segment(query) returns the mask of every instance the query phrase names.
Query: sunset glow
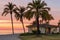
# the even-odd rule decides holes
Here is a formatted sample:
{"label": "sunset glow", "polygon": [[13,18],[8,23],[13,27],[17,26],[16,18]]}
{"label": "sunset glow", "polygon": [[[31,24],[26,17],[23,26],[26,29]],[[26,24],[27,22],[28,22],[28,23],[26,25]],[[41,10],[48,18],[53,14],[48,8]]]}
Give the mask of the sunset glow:
{"label": "sunset glow", "polygon": [[[4,5],[8,3],[8,2],[12,2],[18,6],[21,5],[26,7],[28,3],[32,1],[33,0],[0,0],[0,30],[7,30],[11,30],[11,23],[10,19],[11,21],[9,13],[7,16],[1,16],[2,13],[4,8]],[[48,13],[52,14],[55,20],[53,20],[49,23],[52,24],[57,25],[57,24],[60,19],[60,4],[59,6],[60,0],[51,0],[53,1],[49,0],[45,0],[45,1],[51,9],[52,10]],[[14,16],[13,18],[14,22],[13,20],[14,25],[13,23],[14,27],[14,29],[17,29],[15,30],[19,29],[23,29],[22,26],[21,22],[16,20]],[[24,25],[27,30],[26,25],[29,25],[31,23],[33,23],[31,22],[35,19],[33,19],[30,21],[29,21],[25,19],[24,21]],[[14,15],[14,14],[13,13],[13,15]],[[4,31],[4,32],[5,32],[6,31]],[[0,31],[0,33],[1,33],[1,32]]]}

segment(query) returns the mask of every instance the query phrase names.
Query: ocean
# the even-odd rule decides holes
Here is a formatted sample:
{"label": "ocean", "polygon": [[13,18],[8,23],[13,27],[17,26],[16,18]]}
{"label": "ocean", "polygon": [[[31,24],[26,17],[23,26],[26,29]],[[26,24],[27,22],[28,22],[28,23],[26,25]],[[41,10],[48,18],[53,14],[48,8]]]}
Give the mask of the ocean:
{"label": "ocean", "polygon": [[[12,30],[8,29],[10,30],[5,29],[4,30],[0,30],[0,35],[12,34]],[[20,32],[20,34],[23,33],[24,33],[23,29],[18,29],[14,30],[15,35],[17,32],[19,34]],[[28,32],[28,29],[25,29],[25,33],[26,32]]]}
{"label": "ocean", "polygon": [[[11,23],[5,23],[7,22],[3,23],[0,23],[0,35],[11,34],[12,34],[12,29],[11,25],[12,27]],[[14,33],[23,33],[24,32],[23,29],[22,24],[18,23],[14,23],[13,28],[14,26]],[[24,29],[25,27],[26,32],[28,32],[28,28],[25,26],[30,24],[24,24]]]}

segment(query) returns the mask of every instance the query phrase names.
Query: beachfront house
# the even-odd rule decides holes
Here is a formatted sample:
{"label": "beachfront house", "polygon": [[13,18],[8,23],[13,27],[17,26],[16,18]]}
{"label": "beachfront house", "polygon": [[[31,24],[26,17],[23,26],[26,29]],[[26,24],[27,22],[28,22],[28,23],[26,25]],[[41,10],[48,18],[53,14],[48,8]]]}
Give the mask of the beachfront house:
{"label": "beachfront house", "polygon": [[[60,31],[60,24],[56,25],[44,24],[39,24],[40,26],[40,32],[43,33],[47,34],[48,33],[59,33]],[[32,24],[27,26],[29,34],[30,32],[31,34],[33,30],[37,30],[36,24]]]}

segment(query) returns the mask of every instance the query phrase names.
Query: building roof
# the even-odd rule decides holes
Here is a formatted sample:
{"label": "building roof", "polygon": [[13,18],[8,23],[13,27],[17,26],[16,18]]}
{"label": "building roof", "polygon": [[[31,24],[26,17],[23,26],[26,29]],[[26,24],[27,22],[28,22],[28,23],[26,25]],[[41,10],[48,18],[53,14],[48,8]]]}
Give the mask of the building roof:
{"label": "building roof", "polygon": [[[51,27],[49,28],[55,27],[59,27],[57,25],[53,25],[47,24],[39,24],[40,27]],[[33,24],[31,25],[25,26],[29,28],[32,27],[37,27],[35,23],[35,25]]]}

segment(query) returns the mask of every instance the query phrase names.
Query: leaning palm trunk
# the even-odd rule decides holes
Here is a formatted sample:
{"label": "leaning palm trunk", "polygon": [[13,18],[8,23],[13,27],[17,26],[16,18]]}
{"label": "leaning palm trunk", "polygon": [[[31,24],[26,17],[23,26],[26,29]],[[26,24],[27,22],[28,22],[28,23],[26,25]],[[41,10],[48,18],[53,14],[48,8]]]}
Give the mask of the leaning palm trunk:
{"label": "leaning palm trunk", "polygon": [[24,23],[23,23],[23,19],[19,20],[22,22],[22,24],[24,32],[25,33]]}
{"label": "leaning palm trunk", "polygon": [[14,34],[14,30],[13,23],[12,12],[10,13],[11,17],[11,18],[12,30],[13,36]]}

